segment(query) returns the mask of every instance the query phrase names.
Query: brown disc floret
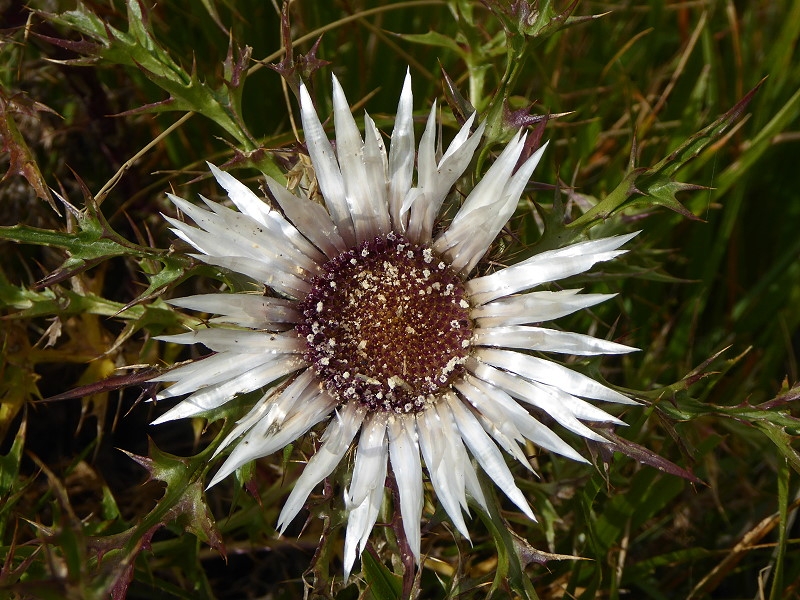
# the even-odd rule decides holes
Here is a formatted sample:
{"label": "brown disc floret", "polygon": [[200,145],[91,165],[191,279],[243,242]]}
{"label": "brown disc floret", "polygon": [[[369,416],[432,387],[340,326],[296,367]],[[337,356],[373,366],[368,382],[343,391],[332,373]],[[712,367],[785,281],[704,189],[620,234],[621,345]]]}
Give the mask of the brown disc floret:
{"label": "brown disc floret", "polygon": [[314,367],[333,395],[342,403],[355,399],[370,409],[406,413],[419,411],[442,388],[460,373],[469,349],[472,329],[463,283],[450,267],[427,247],[418,246],[395,234],[389,234],[363,243],[329,261],[323,266],[324,274],[313,279],[311,291],[301,304],[304,320],[297,329],[307,340],[306,358]]}

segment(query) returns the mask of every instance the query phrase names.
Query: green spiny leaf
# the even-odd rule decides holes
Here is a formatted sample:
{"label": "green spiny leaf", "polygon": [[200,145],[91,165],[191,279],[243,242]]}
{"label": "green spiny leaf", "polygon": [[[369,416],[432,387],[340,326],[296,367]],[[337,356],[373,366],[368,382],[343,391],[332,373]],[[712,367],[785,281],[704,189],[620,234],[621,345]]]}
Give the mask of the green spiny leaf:
{"label": "green spiny leaf", "polygon": [[140,0],[126,0],[128,29],[125,33],[117,29],[102,20],[82,3],[74,10],[55,15],[40,13],[53,23],[87,36],[98,43],[75,46],[74,42],[46,36],[40,36],[55,44],[85,54],[84,58],[67,62],[84,65],[99,62],[103,62],[137,68],[149,79],[170,94],[170,100],[149,105],[144,110],[159,112],[165,110],[193,111],[201,114],[214,121],[227,132],[247,151],[255,150],[256,143],[246,129],[239,113],[241,101],[241,90],[247,72],[243,67],[249,58],[249,50],[245,47],[234,62],[232,48],[226,61],[231,77],[216,88],[201,81],[194,68],[190,72],[176,62],[158,41],[150,24],[148,11]]}
{"label": "green spiny leaf", "polygon": [[[749,92],[732,108],[711,124],[686,140],[666,157],[650,168],[633,168],[625,177],[622,182],[597,205],[568,225],[569,228],[581,230],[609,217],[627,207],[644,204],[661,205],[687,216],[692,214],[678,202],[675,196],[678,192],[706,188],[678,182],[673,177],[677,171],[683,167],[724,134],[727,130],[743,113],[764,80]],[[637,194],[644,195],[641,199],[634,198]]]}

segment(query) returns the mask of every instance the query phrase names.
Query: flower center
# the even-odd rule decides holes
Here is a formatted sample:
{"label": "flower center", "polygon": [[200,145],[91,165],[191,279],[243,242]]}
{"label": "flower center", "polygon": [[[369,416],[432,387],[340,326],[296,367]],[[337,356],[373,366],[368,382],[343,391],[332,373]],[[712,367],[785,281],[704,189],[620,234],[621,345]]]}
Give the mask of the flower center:
{"label": "flower center", "polygon": [[342,403],[355,400],[370,409],[406,413],[420,411],[437,391],[448,384],[461,370],[468,353],[472,334],[469,307],[461,279],[429,248],[416,246],[400,236],[391,233],[367,242],[323,264],[324,274],[313,279],[311,290],[300,306],[305,319],[296,329],[307,338],[306,360],[313,365],[331,393]]}

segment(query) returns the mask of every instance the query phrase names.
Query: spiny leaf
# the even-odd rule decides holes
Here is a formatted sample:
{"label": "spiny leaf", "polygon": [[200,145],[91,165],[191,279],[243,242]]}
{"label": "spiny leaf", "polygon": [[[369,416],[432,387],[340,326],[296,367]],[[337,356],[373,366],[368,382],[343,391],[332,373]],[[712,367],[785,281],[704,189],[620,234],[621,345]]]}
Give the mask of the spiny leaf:
{"label": "spiny leaf", "polygon": [[0,238],[20,243],[60,248],[66,251],[68,256],[59,268],[45,277],[36,284],[38,288],[50,287],[113,257],[128,256],[155,261],[162,264],[163,268],[149,277],[150,285],[138,298],[119,310],[124,310],[133,305],[155,296],[157,292],[184,275],[190,261],[184,257],[168,255],[165,251],[156,250],[135,244],[126,240],[109,228],[99,212],[91,209],[93,202],[87,198],[87,210],[78,211],[69,207],[77,220],[77,232],[63,232],[20,225],[0,227]]}
{"label": "spiny leaf", "polygon": [[642,464],[648,465],[668,474],[680,477],[696,484],[703,483],[692,471],[679,466],[645,447],[620,437],[609,427],[602,430],[604,436],[609,440],[608,444],[600,443],[596,445],[603,456],[605,462],[610,462],[612,453],[616,451],[620,452]]}
{"label": "spiny leaf", "polygon": [[84,385],[74,388],[67,392],[39,400],[39,403],[55,402],[73,399],[84,398],[82,397],[100,393],[107,393],[114,390],[123,389],[130,386],[143,384],[159,374],[159,370],[154,368],[151,368],[133,373],[122,375],[111,376],[96,382]]}
{"label": "spiny leaf", "polygon": [[268,65],[268,67],[280,74],[284,79],[294,94],[296,98],[300,99],[300,83],[310,84],[312,75],[321,68],[330,64],[331,62],[321,59],[317,55],[322,38],[318,38],[308,53],[304,55],[300,54],[295,58],[289,14],[290,2],[285,2],[281,12],[281,31],[284,53],[284,57],[280,62]]}
{"label": "spiny leaf", "polygon": [[670,177],[686,164],[697,156],[713,142],[721,137],[730,126],[740,118],[744,111],[766,79],[764,78],[729,110],[712,123],[685,141],[666,157],[645,172],[649,176],[659,175],[663,177]]}
{"label": "spiny leaf", "polygon": [[765,410],[770,410],[781,407],[789,408],[787,404],[795,401],[800,400],[800,384],[796,384],[789,389],[786,381],[780,394],[771,400],[758,405],[756,407]]}
{"label": "spiny leaf", "polygon": [[511,533],[514,540],[516,549],[524,566],[532,564],[544,565],[552,561],[578,561],[591,560],[584,557],[571,555],[565,555],[546,552],[533,547],[527,540],[517,535],[512,530]]}
{"label": "spiny leaf", "polygon": [[485,0],[485,3],[502,22],[509,35],[533,39],[540,38],[544,39],[562,29],[604,16],[602,15],[592,15],[577,17],[571,17],[580,0],[574,0],[561,11],[557,11],[552,1],[548,0],[517,0],[512,2],[508,0]]}
{"label": "spiny leaf", "polygon": [[[0,138],[2,142],[1,152],[7,152],[9,156],[9,168],[0,180],[0,183],[5,182],[11,175],[20,175],[26,179],[40,199],[47,201],[56,213],[60,215],[58,208],[41,172],[33,154],[19,130],[14,119],[14,113],[20,111],[20,103],[25,99],[20,96],[8,97],[0,87]],[[38,103],[30,104],[40,110],[54,111]]]}
{"label": "spiny leaf", "polygon": [[683,183],[659,176],[648,176],[646,170],[635,182],[632,191],[643,196],[639,202],[634,196],[627,206],[635,206],[640,203],[647,206],[654,205],[661,206],[678,213],[690,220],[703,221],[687,209],[678,200],[676,195],[680,192],[706,190],[711,189],[705,186]]}
{"label": "spiny leaf", "polygon": [[204,497],[203,476],[208,467],[208,449],[199,455],[189,458],[182,458],[159,450],[151,440],[150,445],[149,456],[139,456],[123,450],[130,458],[148,471],[150,481],[160,481],[166,484],[165,492],[158,504],[140,523],[147,528],[157,525],[164,525],[176,520],[185,529],[225,556],[225,550],[221,535],[217,529]]}
{"label": "spiny leaf", "polygon": [[441,65],[441,69],[445,84],[444,89],[445,97],[452,110],[455,117],[459,124],[463,125],[466,121],[476,110],[474,106],[463,96],[453,80]]}
{"label": "spiny leaf", "polygon": [[[737,104],[711,124],[686,140],[666,157],[650,168],[631,168],[621,183],[597,205],[567,226],[573,229],[583,229],[630,206],[646,204],[663,206],[690,218],[697,219],[676,198],[677,192],[707,189],[703,187],[676,181],[673,176],[679,170],[722,136],[725,132],[742,114],[753,97],[765,80],[763,80],[742,98]],[[636,198],[637,194],[644,197]]]}
{"label": "spiny leaf", "polygon": [[51,22],[90,38],[93,42],[77,43],[45,36],[40,37],[60,46],[86,55],[82,58],[65,62],[73,64],[87,64],[103,62],[137,68],[149,79],[171,95],[169,100],[141,107],[139,111],[179,110],[197,112],[214,121],[237,140],[244,149],[253,150],[257,145],[246,129],[240,114],[241,90],[246,72],[244,65],[249,59],[249,49],[238,50],[235,60],[232,43],[224,64],[227,77],[219,86],[213,87],[200,80],[193,65],[190,72],[178,64],[158,41],[149,20],[149,11],[140,0],[126,0],[128,30],[124,32],[103,21],[85,5],[80,2],[76,9],[58,14],[38,13]]}

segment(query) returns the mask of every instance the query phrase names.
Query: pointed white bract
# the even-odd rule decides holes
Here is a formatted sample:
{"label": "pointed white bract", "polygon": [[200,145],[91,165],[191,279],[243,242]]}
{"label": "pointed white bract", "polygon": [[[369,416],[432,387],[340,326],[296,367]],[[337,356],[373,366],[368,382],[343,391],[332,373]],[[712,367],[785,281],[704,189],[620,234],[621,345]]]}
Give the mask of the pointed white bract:
{"label": "pointed white bract", "polygon": [[188,297],[167,301],[172,305],[191,310],[217,314],[218,316],[210,319],[210,323],[225,323],[245,327],[257,329],[262,327],[266,321],[272,323],[275,331],[282,331],[290,328],[301,317],[293,302],[286,299],[266,297],[262,295],[220,293]]}
{"label": "pointed white bract", "polygon": [[[588,461],[540,419],[544,415],[578,437],[603,442],[593,423],[625,425],[589,400],[631,405],[636,402],[603,384],[543,356],[625,354],[636,349],[616,342],[541,325],[613,297],[609,294],[582,294],[580,289],[542,290],[533,288],[581,273],[626,251],[619,249],[636,234],[589,240],[531,256],[531,258],[487,275],[468,278],[516,209],[518,202],[545,149],[543,145],[521,162],[527,138],[521,131],[508,144],[462,202],[451,223],[441,230],[435,230],[444,203],[472,161],[486,126],[472,115],[445,148],[438,132],[436,107],[431,108],[418,148],[416,149],[410,75],[406,77],[388,147],[374,122],[365,114],[362,135],[352,114],[340,82],[333,80],[333,128],[336,144],[332,145],[305,86],[300,87],[303,133],[321,195],[321,203],[301,189],[291,191],[268,177],[266,183],[275,205],[260,198],[237,179],[213,165],[208,166],[236,209],[203,198],[204,208],[172,195],[168,196],[192,224],[166,216],[175,233],[195,249],[200,261],[239,273],[253,280],[253,288],[243,293],[216,293],[171,300],[171,305],[212,315],[211,326],[156,338],[167,343],[202,344],[214,353],[204,359],[184,364],[152,380],[174,382],[157,399],[188,396],[154,422],[209,415],[238,395],[264,390],[252,409],[238,420],[215,452],[229,454],[209,484],[214,485],[248,462],[280,450],[325,421],[321,444],[300,474],[278,518],[277,526],[283,533],[305,506],[312,491],[344,461],[353,470],[345,480],[344,506],[348,516],[343,560],[348,575],[362,551],[382,510],[399,510],[406,545],[418,561],[422,554],[420,523],[425,505],[425,472],[433,492],[455,527],[467,539],[470,506],[488,509],[476,468],[482,469],[510,500],[531,519],[535,517],[508,464],[508,456],[530,470],[525,445],[529,442],[579,462]],[[429,278],[435,271],[453,273],[449,281],[461,285],[457,301],[441,301],[437,306],[451,306],[459,318],[447,317],[441,337],[457,341],[453,355],[444,355],[441,376],[421,394],[416,387],[405,405],[393,405],[388,397],[419,384],[409,383],[404,360],[418,360],[418,356],[399,356],[403,371],[387,378],[383,370],[374,374],[329,367],[337,337],[324,338],[327,324],[352,336],[369,326],[380,330],[382,324],[358,320],[362,317],[336,296],[335,269],[356,265],[381,249],[397,250],[358,272],[357,297],[387,303],[383,295],[404,267],[402,261],[419,261],[409,273],[428,282],[419,297],[440,289],[442,300],[458,286]],[[426,322],[406,322],[399,330],[412,337]],[[333,321],[320,320],[339,301],[346,308]],[[367,356],[366,343],[356,345],[359,355]],[[397,352],[404,352],[405,339],[396,340]],[[401,311],[383,311],[396,321]],[[462,338],[452,333],[470,327]],[[396,494],[386,494],[387,479]]]}
{"label": "pointed white bract", "polygon": [[313,488],[326,477],[332,473],[341,460],[362,424],[365,414],[354,402],[344,406],[340,411],[336,411],[324,433],[322,446],[311,458],[296,482],[278,518],[278,528],[282,533],[301,510]]}
{"label": "pointed white bract", "polygon": [[389,448],[392,468],[397,485],[403,526],[409,546],[415,558],[419,561],[420,551],[420,521],[424,502],[422,472],[416,427],[413,419],[405,418],[390,418],[388,422]]}
{"label": "pointed white bract", "polygon": [[418,185],[407,193],[403,207],[403,212],[410,212],[407,235],[421,243],[428,243],[431,239],[434,224],[443,203],[453,185],[464,172],[472,158],[484,132],[485,124],[481,124],[473,134],[471,131],[476,115],[474,114],[467,120],[442,157],[437,162],[435,137],[436,123],[435,115],[436,105],[434,101],[421,141],[418,156]]}
{"label": "pointed white bract", "polygon": [[485,253],[513,213],[523,190],[546,148],[547,144],[538,149],[512,176],[512,172],[520,157],[525,145],[525,135],[518,134],[509,144],[494,164],[471,192],[449,226],[439,237],[432,247],[449,261],[456,271],[470,272]]}
{"label": "pointed white bract", "polygon": [[384,486],[387,470],[388,449],[386,430],[386,417],[381,414],[371,414],[362,426],[362,431],[357,447],[350,489],[345,491],[345,506],[349,512],[344,552],[344,570],[347,578],[357,555],[362,553],[370,532],[375,524],[383,497]]}
{"label": "pointed white bract", "polygon": [[393,229],[400,233],[404,233],[407,221],[400,212],[406,195],[411,188],[414,169],[415,141],[413,119],[413,97],[411,87],[410,69],[406,76],[398,106],[387,162],[389,170],[388,193],[388,207],[392,222]]}
{"label": "pointed white bract", "polygon": [[353,245],[355,241],[355,235],[352,217],[348,208],[343,177],[331,144],[315,110],[311,99],[305,86],[301,85],[300,91],[301,97],[301,117],[306,140],[306,145],[314,167],[316,178],[332,220],[342,238],[348,247]]}

